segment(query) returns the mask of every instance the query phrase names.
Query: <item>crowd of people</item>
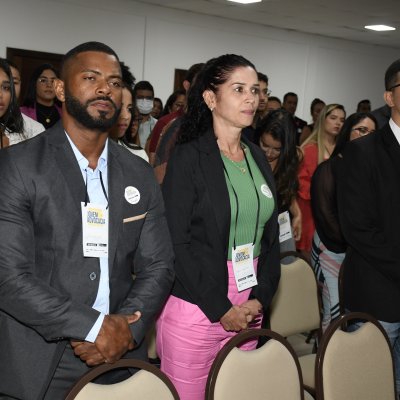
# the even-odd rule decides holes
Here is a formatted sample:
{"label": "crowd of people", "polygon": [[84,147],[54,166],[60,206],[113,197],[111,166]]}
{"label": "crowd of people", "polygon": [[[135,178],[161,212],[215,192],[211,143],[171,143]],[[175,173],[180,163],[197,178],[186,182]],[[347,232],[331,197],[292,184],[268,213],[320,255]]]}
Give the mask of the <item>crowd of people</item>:
{"label": "crowd of people", "polygon": [[[0,342],[0,399],[61,399],[76,380],[92,366],[114,362],[122,357],[146,359],[145,333],[156,319],[157,347],[162,369],[172,381],[182,400],[203,400],[208,373],[218,352],[230,338],[243,329],[262,327],[280,280],[280,253],[297,249],[313,267],[321,289],[323,304],[323,331],[339,314],[338,274],[344,268],[344,299],[346,310],[368,312],[383,324],[393,347],[397,385],[400,390],[400,238],[398,234],[400,190],[400,59],[389,66],[385,76],[385,101],[390,112],[384,124],[381,110],[372,113],[369,100],[360,100],[356,112],[347,117],[344,106],[314,98],[310,107],[312,120],[309,124],[296,116],[298,95],[288,91],[282,99],[270,96],[269,78],[241,55],[225,54],[189,68],[181,89],[174,91],[163,105],[149,81],[138,81],[110,47],[98,42],[86,42],[65,54],[60,71],[45,63],[33,72],[24,101],[20,103],[21,76],[16,64],[0,58]],[[97,382],[109,384],[125,378],[129,370],[105,373]],[[242,345],[243,350],[253,350],[258,344],[253,340]]]}

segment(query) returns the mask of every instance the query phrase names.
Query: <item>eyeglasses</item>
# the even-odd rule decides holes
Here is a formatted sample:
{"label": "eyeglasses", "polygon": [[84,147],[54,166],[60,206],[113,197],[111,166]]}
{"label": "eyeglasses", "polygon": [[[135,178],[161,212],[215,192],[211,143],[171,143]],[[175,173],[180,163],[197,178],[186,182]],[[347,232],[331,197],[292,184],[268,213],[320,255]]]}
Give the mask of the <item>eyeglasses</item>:
{"label": "eyeglasses", "polygon": [[399,83],[395,85],[391,87],[390,87],[388,91],[391,91],[396,88],[400,86],[400,83]]}
{"label": "eyeglasses", "polygon": [[52,85],[55,80],[55,78],[51,78],[41,77],[37,79],[38,83],[39,83],[44,86],[49,84]]}
{"label": "eyeglasses", "polygon": [[375,130],[370,130],[366,127],[361,126],[361,127],[354,128],[351,130],[356,131],[358,132],[360,136],[364,136],[370,133],[373,133],[374,131]]}

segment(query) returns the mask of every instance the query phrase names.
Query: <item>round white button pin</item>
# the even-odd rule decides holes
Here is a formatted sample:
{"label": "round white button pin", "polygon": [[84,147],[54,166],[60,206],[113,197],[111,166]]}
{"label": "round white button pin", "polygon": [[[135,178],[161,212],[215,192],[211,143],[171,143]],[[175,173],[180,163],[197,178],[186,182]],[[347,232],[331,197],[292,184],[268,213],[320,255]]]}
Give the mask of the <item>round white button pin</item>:
{"label": "round white button pin", "polygon": [[266,197],[271,198],[272,198],[272,193],[267,184],[262,184],[261,187],[261,191]]}
{"label": "round white button pin", "polygon": [[125,188],[125,199],[131,204],[137,204],[140,200],[140,193],[138,189],[132,186],[129,186]]}

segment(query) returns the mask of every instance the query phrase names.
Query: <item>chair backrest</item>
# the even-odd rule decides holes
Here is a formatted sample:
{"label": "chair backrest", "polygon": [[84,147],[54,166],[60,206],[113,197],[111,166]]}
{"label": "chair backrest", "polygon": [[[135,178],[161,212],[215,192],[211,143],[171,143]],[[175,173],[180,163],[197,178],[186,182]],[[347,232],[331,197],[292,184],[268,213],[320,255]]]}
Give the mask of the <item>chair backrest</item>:
{"label": "chair backrest", "polygon": [[[379,322],[366,313],[350,313],[341,317],[330,325],[323,336],[318,350],[316,362],[316,383],[318,400],[345,400],[352,399],[375,400],[396,400],[395,389],[394,367],[391,346],[386,334]],[[345,332],[346,327],[351,325],[351,321],[361,321],[366,321],[357,331]]]}
{"label": "chair backrest", "polygon": [[[304,400],[304,395],[302,385],[302,377],[298,359],[290,345],[283,337],[276,333],[266,329],[250,329],[240,333],[227,342],[218,354],[212,366],[207,380],[206,395],[206,400],[241,400],[245,399],[260,400],[275,400],[279,399],[292,400]],[[257,350],[244,351],[237,348],[241,343],[261,336],[265,336],[271,339]]]}
{"label": "chair backrest", "polygon": [[298,333],[311,331],[316,329],[320,329],[321,320],[320,307],[320,301],[317,283],[314,272],[309,264],[296,253],[292,254],[297,254],[297,258],[290,264],[281,265],[281,276],[278,288],[271,303],[270,312],[270,329],[286,337]]}
{"label": "chair backrest", "polygon": [[[178,393],[169,378],[156,367],[144,361],[132,359],[122,359],[113,364],[105,364],[95,367],[82,376],[70,391],[65,400],[110,400],[125,400],[129,399],[148,400],[179,400]],[[120,368],[134,368],[141,369],[129,378],[119,383],[108,385],[101,385],[90,382],[107,371]]]}

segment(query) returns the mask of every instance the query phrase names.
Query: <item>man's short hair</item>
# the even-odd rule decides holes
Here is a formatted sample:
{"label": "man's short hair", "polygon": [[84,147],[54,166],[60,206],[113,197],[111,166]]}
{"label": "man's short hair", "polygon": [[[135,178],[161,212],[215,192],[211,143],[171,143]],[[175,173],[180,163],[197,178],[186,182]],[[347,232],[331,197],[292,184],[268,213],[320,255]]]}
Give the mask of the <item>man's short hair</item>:
{"label": "man's short hair", "polygon": [[258,80],[258,81],[262,81],[266,83],[268,86],[268,79],[267,75],[264,74],[260,72],[257,72]]}
{"label": "man's short hair", "polygon": [[400,71],[400,59],[398,59],[391,64],[386,71],[385,76],[385,87],[386,91],[387,91],[397,83],[398,76],[397,76]]}
{"label": "man's short hair", "polygon": [[270,96],[269,98],[268,96],[268,101],[274,101],[280,104],[281,106],[282,104],[282,103],[280,99],[278,97],[274,96]]}
{"label": "man's short hair", "polygon": [[148,90],[152,92],[154,98],[154,89],[150,82],[148,81],[140,81],[134,86],[133,93],[135,97],[138,90]]}
{"label": "man's short hair", "polygon": [[366,99],[359,101],[357,105],[357,113],[359,110],[361,105],[364,104],[369,104],[367,105],[371,106],[370,100],[369,99]]}
{"label": "man's short hair", "polygon": [[90,42],[86,42],[79,45],[68,51],[64,56],[62,61],[61,74],[61,78],[64,79],[65,71],[69,61],[74,58],[79,54],[85,52],[93,51],[95,52],[99,52],[115,56],[118,61],[119,61],[118,55],[115,52],[115,51],[105,44],[100,42],[92,41]]}
{"label": "man's short hair", "polygon": [[298,98],[297,94],[293,92],[289,92],[285,94],[283,98],[283,102],[285,102],[286,101],[288,97],[294,97]]}

